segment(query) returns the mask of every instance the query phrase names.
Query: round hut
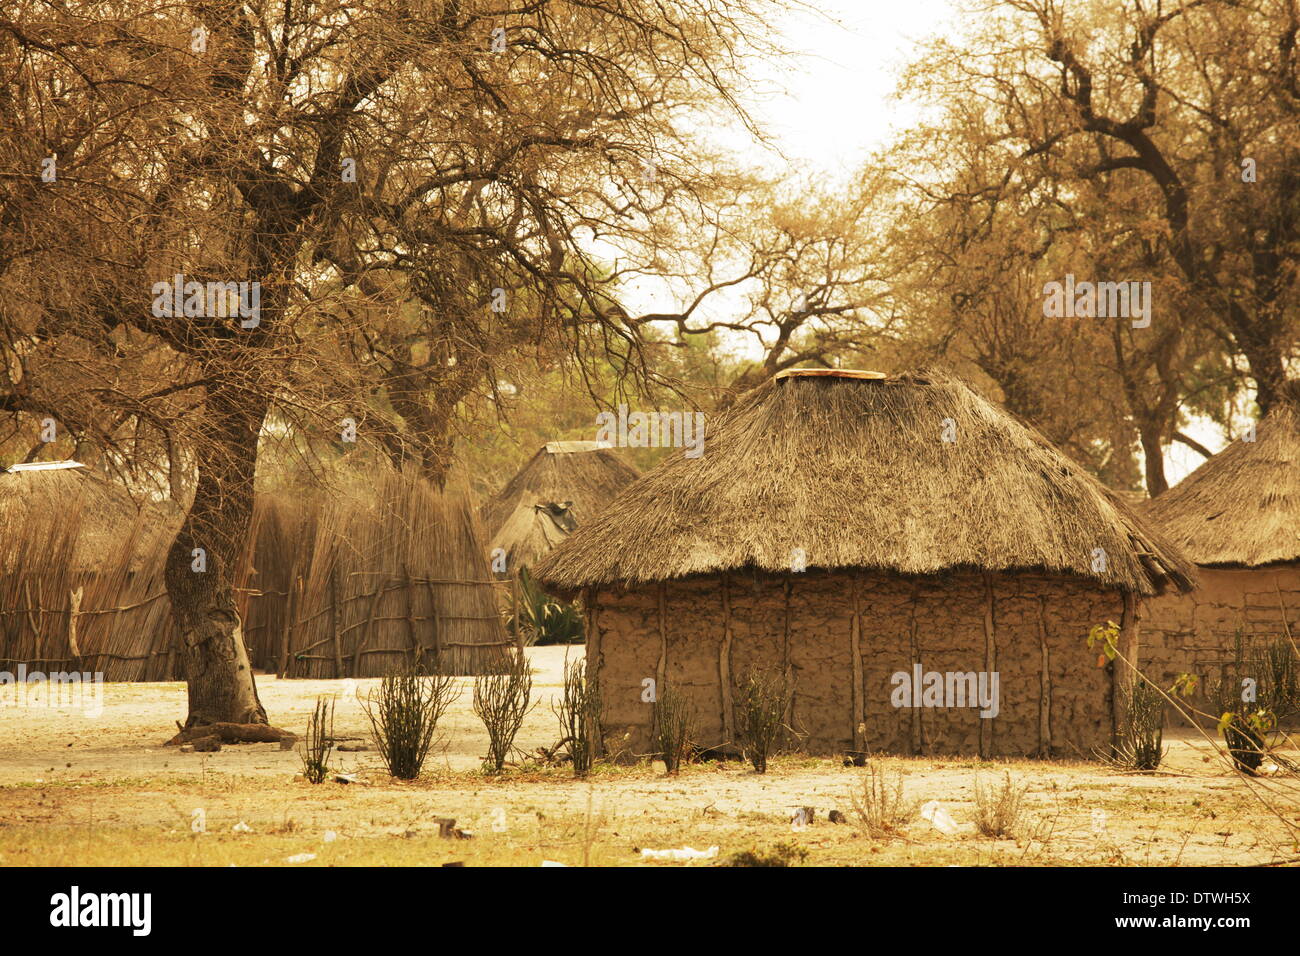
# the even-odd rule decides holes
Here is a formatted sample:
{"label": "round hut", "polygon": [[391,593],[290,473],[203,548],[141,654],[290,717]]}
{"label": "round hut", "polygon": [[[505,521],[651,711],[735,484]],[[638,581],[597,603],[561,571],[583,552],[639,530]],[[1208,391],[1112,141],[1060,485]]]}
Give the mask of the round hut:
{"label": "round hut", "polygon": [[482,527],[466,493],[459,489],[440,490],[419,475],[385,469],[338,473],[334,485],[305,494],[291,489],[261,489],[256,499],[248,559],[245,569],[245,633],[254,666],[291,678],[377,677],[409,665],[456,675],[474,675],[499,671],[509,645],[498,609],[497,587],[488,569]]}
{"label": "round hut", "polygon": [[648,753],[653,709],[647,689],[673,687],[693,700],[700,745],[725,745],[734,739],[734,700],[747,674],[783,671],[795,689],[790,723],[810,751],[1090,756],[1109,745],[1131,671],[1117,662],[1099,667],[1097,649],[1085,646],[1090,627],[1110,621],[1120,624],[1119,652],[1130,661],[1138,656],[1137,597],[1191,586],[1193,567],[1116,497],[1041,437],[947,373],[884,374],[841,370],[797,370],[780,375],[748,393],[707,428],[701,456],[671,455],[540,561],[533,572],[550,590],[584,596],[589,666],[601,681],[605,740],[625,740],[631,753]]}
{"label": "round hut", "polygon": [[163,577],[165,554],[184,516],[182,507],[144,495],[133,497],[128,487],[74,461],[45,461],[0,468],[0,633],[0,670],[57,671],[98,673],[107,681],[172,680],[178,675],[174,654],[175,630]]}
{"label": "round hut", "polygon": [[1151,676],[1167,685],[1180,673],[1196,674],[1202,678],[1217,676],[1218,666],[1236,656],[1238,637],[1249,640],[1294,636],[1300,626],[1300,414],[1293,399],[1276,407],[1255,429],[1225,448],[1147,506],[1147,517],[1199,567],[1197,589],[1186,595],[1170,594],[1144,602],[1143,627],[1149,638],[1146,658]]}
{"label": "round hut", "polygon": [[492,537],[488,550],[504,559],[495,565],[502,571],[516,571],[528,567],[564,539],[578,525],[591,519],[614,499],[620,491],[639,476],[639,472],[621,458],[607,441],[553,441],[545,443],[484,509],[484,522]]}

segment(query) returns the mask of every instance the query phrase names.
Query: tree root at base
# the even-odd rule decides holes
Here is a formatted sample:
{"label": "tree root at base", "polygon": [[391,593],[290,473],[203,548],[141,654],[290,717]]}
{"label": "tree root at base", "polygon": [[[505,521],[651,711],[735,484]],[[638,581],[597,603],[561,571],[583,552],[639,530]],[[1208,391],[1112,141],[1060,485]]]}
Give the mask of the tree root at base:
{"label": "tree root at base", "polygon": [[252,743],[275,743],[287,740],[296,740],[296,734],[262,723],[245,724],[226,722],[219,722],[208,724],[198,724],[185,728],[163,745],[172,746],[188,743],[194,740],[214,736],[219,738],[223,744]]}

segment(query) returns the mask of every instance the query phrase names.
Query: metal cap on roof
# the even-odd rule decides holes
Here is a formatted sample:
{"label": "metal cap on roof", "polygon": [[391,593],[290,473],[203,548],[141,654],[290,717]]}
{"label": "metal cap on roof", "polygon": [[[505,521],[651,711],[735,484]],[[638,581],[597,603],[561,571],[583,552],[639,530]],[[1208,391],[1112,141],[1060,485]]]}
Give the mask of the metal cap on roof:
{"label": "metal cap on roof", "polygon": [[545,444],[545,449],[548,454],[566,454],[588,452],[596,450],[613,448],[614,447],[609,441],[595,441],[574,440],[570,441],[550,441]]}
{"label": "metal cap on roof", "polygon": [[882,372],[866,370],[826,368],[799,368],[797,369],[788,369],[778,372],[774,377],[778,381],[790,378],[839,378],[865,380],[884,380],[888,376]]}
{"label": "metal cap on roof", "polygon": [[82,463],[72,460],[50,461],[13,464],[4,470],[10,473],[48,471],[61,470],[87,467]]}

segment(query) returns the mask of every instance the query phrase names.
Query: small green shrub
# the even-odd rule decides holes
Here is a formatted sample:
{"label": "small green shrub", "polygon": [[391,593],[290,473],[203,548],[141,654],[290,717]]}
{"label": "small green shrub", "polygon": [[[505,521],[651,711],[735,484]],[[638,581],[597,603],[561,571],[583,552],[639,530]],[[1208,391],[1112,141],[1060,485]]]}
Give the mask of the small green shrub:
{"label": "small green shrub", "polygon": [[598,677],[586,678],[586,662],[579,658],[565,667],[563,692],[560,702],[552,708],[560,723],[562,739],[572,763],[575,776],[583,777],[590,771],[601,740],[601,702]]}
{"label": "small green shrub", "polygon": [[1159,690],[1142,678],[1138,678],[1132,687],[1116,748],[1116,762],[1128,768],[1145,771],[1157,770],[1165,754],[1162,744],[1165,699]]}
{"label": "small green shrub", "polygon": [[475,677],[473,695],[474,710],[486,728],[489,738],[489,752],[484,761],[484,772],[500,774],[513,748],[515,738],[532,705],[532,676],[527,657],[516,649],[510,652],[503,672]]}
{"label": "small green shrub", "polygon": [[507,615],[507,631],[527,646],[582,643],[584,636],[583,614],[576,604],[557,600],[540,588],[533,580],[527,570],[523,568],[518,577],[520,592],[518,616]]}
{"label": "small green shrub", "polygon": [[425,676],[415,667],[407,667],[392,672],[384,677],[377,689],[361,702],[370,722],[376,747],[391,774],[398,779],[412,780],[418,777],[432,744],[438,721],[459,695],[454,678],[439,674]]}
{"label": "small green shrub", "polygon": [[786,726],[785,717],[792,699],[793,690],[784,673],[756,671],[749,674],[740,689],[734,708],[737,742],[757,773],[766,772],[768,759]]}
{"label": "small green shrub", "polygon": [[654,742],[657,753],[665,763],[669,773],[677,773],[682,762],[687,759],[692,750],[694,733],[694,709],[689,700],[671,688],[665,688],[659,695],[654,705]]}
{"label": "small green shrub", "polygon": [[328,762],[334,747],[333,729],[334,721],[334,704],[329,698],[322,696],[317,698],[313,712],[309,720],[301,754],[305,778],[312,784],[321,784],[329,773]]}

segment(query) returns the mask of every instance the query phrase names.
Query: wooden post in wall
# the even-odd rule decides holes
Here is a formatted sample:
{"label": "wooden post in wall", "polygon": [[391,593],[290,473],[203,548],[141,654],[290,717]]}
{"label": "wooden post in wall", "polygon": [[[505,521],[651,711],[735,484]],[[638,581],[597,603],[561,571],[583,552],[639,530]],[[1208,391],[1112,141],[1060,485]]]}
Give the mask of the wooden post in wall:
{"label": "wooden post in wall", "polygon": [[1139,665],[1140,645],[1137,596],[1131,591],[1126,591],[1124,595],[1123,614],[1117,645],[1117,654],[1111,668],[1112,734],[1112,757],[1118,746],[1120,733],[1126,718],[1128,705],[1136,678],[1136,669]]}
{"label": "wooden post in wall", "polygon": [[519,582],[517,572],[509,575],[511,594],[511,611],[517,649],[522,653],[525,645],[522,630],[519,619]]}
{"label": "wooden post in wall", "polygon": [[719,652],[719,663],[720,699],[724,744],[734,744],[734,710],[731,667],[731,652],[733,637],[730,588],[730,576],[724,573],[722,577],[723,637]]}
{"label": "wooden post in wall", "polygon": [[338,583],[337,564],[331,564],[329,579],[331,610],[331,628],[334,664],[334,678],[338,679],[344,677],[340,640],[340,625],[343,611]]}
{"label": "wooden post in wall", "polygon": [[861,626],[862,616],[860,600],[860,588],[859,573],[856,569],[851,572],[852,615],[850,640],[851,660],[851,735],[854,752],[860,754],[866,751],[863,677],[863,664],[861,650]]}
{"label": "wooden post in wall", "polygon": [[[923,664],[923,656],[920,649],[916,614],[918,597],[914,586],[909,627],[909,655],[908,672],[910,681],[915,664]],[[923,711],[919,697],[913,698],[910,716],[910,739],[913,753],[919,755],[924,752]],[[919,689],[914,688],[913,694],[918,694]]]}
{"label": "wooden post in wall", "polygon": [[790,653],[791,635],[791,609],[792,583],[789,572],[786,572],[783,582],[784,615],[782,651],[782,668],[786,686],[789,688],[789,702],[787,711],[785,715],[785,727],[794,728],[795,701],[797,692],[794,681],[794,672]]}
{"label": "wooden post in wall", "polygon": [[[985,671],[991,683],[991,674],[997,670],[997,656],[994,611],[994,587],[993,574],[984,571],[983,576],[986,596],[984,621],[985,641]],[[995,748],[993,718],[980,717],[980,731],[979,736],[981,757],[986,758],[992,756]]]}
{"label": "wooden post in wall", "polygon": [[1038,757],[1043,758],[1050,757],[1052,753],[1051,712],[1052,685],[1050,667],[1050,656],[1046,615],[1046,596],[1039,596],[1039,637],[1041,666],[1040,679],[1039,726],[1039,748]]}
{"label": "wooden post in wall", "polygon": [[[666,623],[668,610],[667,605],[667,582],[660,582],[658,590],[658,605],[657,626],[660,645],[660,654],[656,665],[655,680],[655,702],[664,693],[666,678],[667,654],[667,640]],[[652,716],[651,727],[652,738],[657,729],[655,721]]]}
{"label": "wooden post in wall", "polygon": [[[585,675],[588,682],[600,680],[602,669],[600,638],[598,626],[597,588],[582,589],[580,597],[584,609],[585,621]],[[605,742],[602,730],[595,735],[594,748],[596,757],[605,756]],[[603,729],[603,714],[597,717]]]}

